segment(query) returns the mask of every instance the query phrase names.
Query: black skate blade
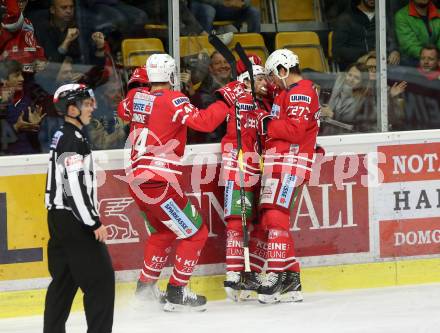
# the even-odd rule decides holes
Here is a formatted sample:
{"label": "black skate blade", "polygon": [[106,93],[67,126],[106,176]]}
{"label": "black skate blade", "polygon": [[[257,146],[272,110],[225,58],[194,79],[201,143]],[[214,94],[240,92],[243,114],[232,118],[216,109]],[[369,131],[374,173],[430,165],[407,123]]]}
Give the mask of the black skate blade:
{"label": "black skate blade", "polygon": [[166,303],[162,309],[166,312],[203,312],[207,310],[207,306],[206,304],[198,306],[194,306],[177,304],[166,302]]}

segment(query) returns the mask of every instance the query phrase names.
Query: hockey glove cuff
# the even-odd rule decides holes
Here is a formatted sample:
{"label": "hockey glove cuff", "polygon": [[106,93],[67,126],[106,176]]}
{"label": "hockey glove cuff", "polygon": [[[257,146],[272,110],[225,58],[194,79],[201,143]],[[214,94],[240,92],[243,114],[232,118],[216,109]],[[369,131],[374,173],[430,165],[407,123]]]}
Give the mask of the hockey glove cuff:
{"label": "hockey glove cuff", "polygon": [[241,82],[237,81],[234,81],[229,83],[215,92],[215,94],[217,98],[222,100],[230,107],[234,105],[236,100],[245,94],[245,87]]}

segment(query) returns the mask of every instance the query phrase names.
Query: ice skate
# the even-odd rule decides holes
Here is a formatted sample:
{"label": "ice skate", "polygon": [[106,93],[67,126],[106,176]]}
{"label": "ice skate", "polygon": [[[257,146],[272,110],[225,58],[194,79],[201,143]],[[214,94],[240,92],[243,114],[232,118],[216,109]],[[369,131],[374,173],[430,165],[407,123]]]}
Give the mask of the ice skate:
{"label": "ice skate", "polygon": [[280,302],[280,295],[282,288],[282,273],[277,273],[271,272],[266,275],[266,279],[258,289],[258,299],[260,303],[267,304],[271,304]]}
{"label": "ice skate", "polygon": [[300,272],[295,272],[288,271],[283,273],[282,280],[281,302],[302,302],[304,299],[301,289]]}
{"label": "ice skate", "polygon": [[227,295],[227,297],[235,302],[239,301],[241,290],[241,276],[240,272],[231,271],[227,271],[226,274],[226,279],[224,282],[224,288]]}
{"label": "ice skate", "polygon": [[206,310],[206,297],[194,293],[186,286],[175,286],[168,283],[166,294],[166,302],[164,306],[164,311],[169,312],[175,312],[196,311],[201,312]]}
{"label": "ice skate", "polygon": [[263,279],[261,275],[261,273],[253,272],[242,272],[242,282],[241,287],[240,300],[244,301],[249,300],[256,300],[257,298],[257,292],[258,288],[262,285]]}
{"label": "ice skate", "polygon": [[157,285],[157,281],[151,282],[143,282],[139,280],[138,280],[136,288],[135,294],[138,300],[143,301],[150,301],[154,302],[158,301],[161,304],[165,304],[166,302],[165,296],[165,292],[160,290]]}

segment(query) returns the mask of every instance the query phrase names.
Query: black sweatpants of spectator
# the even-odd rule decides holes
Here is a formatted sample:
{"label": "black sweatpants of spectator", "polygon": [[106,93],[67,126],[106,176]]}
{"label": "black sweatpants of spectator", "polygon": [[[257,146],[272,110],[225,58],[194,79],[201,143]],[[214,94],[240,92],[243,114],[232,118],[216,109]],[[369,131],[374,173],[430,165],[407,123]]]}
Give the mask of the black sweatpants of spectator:
{"label": "black sweatpants of spectator", "polygon": [[44,318],[44,333],[65,333],[65,324],[68,318],[74,297],[79,287],[84,292],[84,307],[88,329],[88,333],[112,333],[115,286],[115,279],[111,261],[106,245],[96,240],[93,232],[87,229],[76,219],[71,211],[64,209],[52,209],[47,212],[50,238],[48,245],[48,260],[49,272],[53,279],[48,288],[46,298]]}

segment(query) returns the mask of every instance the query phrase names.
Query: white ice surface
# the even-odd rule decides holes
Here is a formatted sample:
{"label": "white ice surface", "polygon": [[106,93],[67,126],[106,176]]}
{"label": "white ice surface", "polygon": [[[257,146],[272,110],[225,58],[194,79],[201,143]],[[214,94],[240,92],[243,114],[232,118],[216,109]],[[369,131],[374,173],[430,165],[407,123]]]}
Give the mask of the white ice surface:
{"label": "white ice surface", "polygon": [[[280,333],[306,333],[310,332],[341,333],[349,332],[364,333],[433,333],[440,332],[440,284],[430,285],[401,287],[325,293],[305,293],[305,302],[294,304],[261,305],[256,302],[248,302],[237,304],[227,301],[208,302],[208,312],[202,313],[165,313],[155,304],[141,305],[132,301],[129,306],[116,309],[113,333],[120,333],[236,333],[257,333],[261,332]],[[0,333],[33,333],[42,332],[42,316],[0,320]],[[71,313],[67,326],[67,333],[86,333],[86,326],[83,312]]]}

